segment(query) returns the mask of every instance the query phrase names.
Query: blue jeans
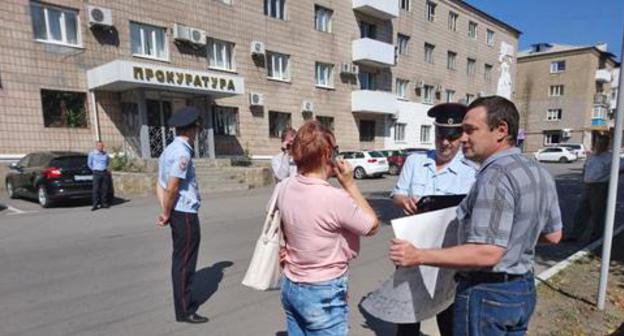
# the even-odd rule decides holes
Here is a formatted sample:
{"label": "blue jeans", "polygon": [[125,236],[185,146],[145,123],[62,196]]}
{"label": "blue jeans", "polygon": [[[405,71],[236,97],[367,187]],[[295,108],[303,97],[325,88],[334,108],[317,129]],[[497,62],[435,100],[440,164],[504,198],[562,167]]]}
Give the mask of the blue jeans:
{"label": "blue jeans", "polygon": [[286,314],[287,322],[287,335],[292,336],[340,336],[349,334],[348,333],[347,274],[332,280],[315,283],[296,283],[283,276],[281,295],[282,304]]}
{"label": "blue jeans", "polygon": [[472,282],[468,279],[460,279],[455,298],[454,336],[516,336],[525,335],[532,314],[536,303],[536,295],[533,275],[526,276],[506,282],[486,283],[478,283]]}

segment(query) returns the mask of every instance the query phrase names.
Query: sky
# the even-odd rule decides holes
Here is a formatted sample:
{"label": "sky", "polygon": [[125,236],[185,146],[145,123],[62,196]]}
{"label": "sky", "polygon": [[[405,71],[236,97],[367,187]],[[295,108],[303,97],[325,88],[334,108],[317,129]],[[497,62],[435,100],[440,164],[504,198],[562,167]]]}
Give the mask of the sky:
{"label": "sky", "polygon": [[529,48],[531,44],[542,42],[576,45],[594,45],[598,42],[606,42],[608,46],[608,51],[616,55],[617,59],[620,60],[624,22],[624,0],[468,0],[466,2],[486,13],[514,27],[522,32],[519,42],[520,51]]}

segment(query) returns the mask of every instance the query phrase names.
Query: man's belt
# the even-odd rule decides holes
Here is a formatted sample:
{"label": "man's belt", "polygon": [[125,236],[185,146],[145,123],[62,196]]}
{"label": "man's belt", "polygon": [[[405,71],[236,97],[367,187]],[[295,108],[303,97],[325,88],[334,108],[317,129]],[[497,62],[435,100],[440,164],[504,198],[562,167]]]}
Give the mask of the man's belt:
{"label": "man's belt", "polygon": [[493,283],[508,282],[520,279],[532,277],[532,272],[528,272],[523,274],[513,274],[502,272],[461,272],[456,274],[457,280],[466,281],[476,283]]}

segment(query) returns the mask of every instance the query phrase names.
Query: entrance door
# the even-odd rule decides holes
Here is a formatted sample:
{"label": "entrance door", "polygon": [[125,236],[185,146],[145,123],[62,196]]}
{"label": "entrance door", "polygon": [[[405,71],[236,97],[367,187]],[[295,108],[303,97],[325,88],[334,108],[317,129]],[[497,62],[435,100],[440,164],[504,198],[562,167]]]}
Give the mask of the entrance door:
{"label": "entrance door", "polygon": [[149,136],[150,154],[152,158],[158,158],[166,146],[172,142],[174,138],[174,129],[167,126],[167,122],[172,114],[172,105],[170,101],[164,100],[159,100],[147,99],[146,101]]}

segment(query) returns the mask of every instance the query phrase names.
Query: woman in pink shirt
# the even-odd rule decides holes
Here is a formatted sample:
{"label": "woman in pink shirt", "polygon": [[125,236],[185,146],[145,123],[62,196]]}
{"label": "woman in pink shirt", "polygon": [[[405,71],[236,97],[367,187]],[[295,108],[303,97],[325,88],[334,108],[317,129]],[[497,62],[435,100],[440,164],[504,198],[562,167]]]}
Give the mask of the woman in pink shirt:
{"label": "woman in pink shirt", "polygon": [[[337,148],[333,133],[316,121],[309,121],[298,131],[293,143],[292,153],[299,174],[284,181],[277,204],[281,212],[285,244],[282,256],[284,264],[284,277],[282,285],[282,302],[287,318],[288,336],[309,335],[348,335],[347,273],[349,261],[357,256],[359,249],[359,236],[374,235],[380,225],[375,213],[354,183],[352,167],[346,161],[336,160]],[[335,175],[343,189],[332,187],[326,180]]]}

